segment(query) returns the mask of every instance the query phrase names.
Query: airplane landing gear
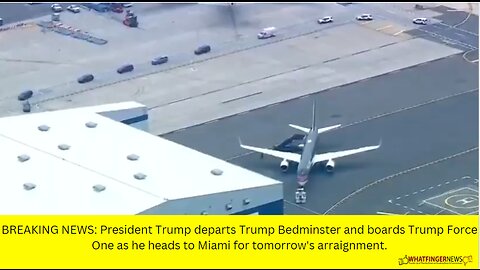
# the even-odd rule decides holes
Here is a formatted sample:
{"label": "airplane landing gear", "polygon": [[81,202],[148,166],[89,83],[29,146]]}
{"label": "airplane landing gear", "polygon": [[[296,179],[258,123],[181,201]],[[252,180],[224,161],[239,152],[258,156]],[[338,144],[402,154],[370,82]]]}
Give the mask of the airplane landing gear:
{"label": "airplane landing gear", "polygon": [[295,193],[295,200],[297,204],[305,204],[306,202],[306,192],[304,188],[305,187],[299,187]]}

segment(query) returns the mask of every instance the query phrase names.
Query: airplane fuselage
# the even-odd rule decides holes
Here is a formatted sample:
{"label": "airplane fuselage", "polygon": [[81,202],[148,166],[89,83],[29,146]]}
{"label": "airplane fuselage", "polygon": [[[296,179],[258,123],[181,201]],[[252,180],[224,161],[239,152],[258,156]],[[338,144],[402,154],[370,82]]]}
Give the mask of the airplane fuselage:
{"label": "airplane fuselage", "polygon": [[315,155],[318,138],[318,135],[316,127],[313,127],[308,134],[305,140],[304,146],[298,166],[297,173],[297,182],[301,188],[308,182],[308,177],[313,164],[313,159]]}

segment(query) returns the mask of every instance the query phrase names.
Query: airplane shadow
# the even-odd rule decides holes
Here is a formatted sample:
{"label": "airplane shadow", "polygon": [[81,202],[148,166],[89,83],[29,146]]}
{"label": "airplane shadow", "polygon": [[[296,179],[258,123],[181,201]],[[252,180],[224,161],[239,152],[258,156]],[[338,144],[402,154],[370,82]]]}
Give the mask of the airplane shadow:
{"label": "airplane shadow", "polygon": [[209,21],[209,22],[218,25],[226,26],[227,25],[233,28],[242,27],[247,27],[252,25],[256,25],[260,22],[253,16],[250,15],[253,13],[241,5],[233,5],[233,6],[226,4],[219,4],[217,5],[210,5],[209,9],[212,11],[211,16],[205,18]]}

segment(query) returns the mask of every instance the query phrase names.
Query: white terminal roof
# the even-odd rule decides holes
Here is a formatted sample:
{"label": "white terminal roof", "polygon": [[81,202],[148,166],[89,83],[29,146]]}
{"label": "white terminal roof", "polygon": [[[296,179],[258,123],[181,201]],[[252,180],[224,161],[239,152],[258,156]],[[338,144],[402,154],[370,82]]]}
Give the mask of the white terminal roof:
{"label": "white terminal roof", "polygon": [[[175,143],[100,115],[95,112],[138,107],[139,103],[128,102],[85,108],[29,114],[19,116],[0,118],[0,160],[1,164],[0,197],[0,214],[135,214],[170,200],[277,184],[277,181]],[[212,174],[211,169],[221,169],[224,174],[217,176]],[[135,178],[135,174],[143,174],[147,177],[141,181]],[[133,162],[126,157],[133,154],[140,158]],[[86,122],[93,122],[98,125],[94,128],[86,127]],[[48,132],[39,130],[41,125],[49,126]],[[106,188],[99,192],[94,189],[97,184]],[[69,150],[62,150],[58,147],[63,144],[69,146]]]}

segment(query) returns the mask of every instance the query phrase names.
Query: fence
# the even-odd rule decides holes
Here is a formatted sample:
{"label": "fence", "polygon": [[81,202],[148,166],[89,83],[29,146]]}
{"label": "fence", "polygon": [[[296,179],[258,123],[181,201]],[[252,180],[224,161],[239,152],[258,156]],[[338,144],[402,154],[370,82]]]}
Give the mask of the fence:
{"label": "fence", "polygon": [[32,23],[19,23],[14,25],[4,27],[0,27],[0,32],[16,29],[21,28],[30,27],[35,25]]}
{"label": "fence", "polygon": [[103,45],[107,43],[108,41],[103,39],[92,36],[79,29],[76,29],[58,22],[44,21],[40,21],[42,22],[37,23],[37,25],[45,29],[47,29],[55,32],[61,34],[72,37],[77,39],[84,40],[91,43],[98,45]]}

